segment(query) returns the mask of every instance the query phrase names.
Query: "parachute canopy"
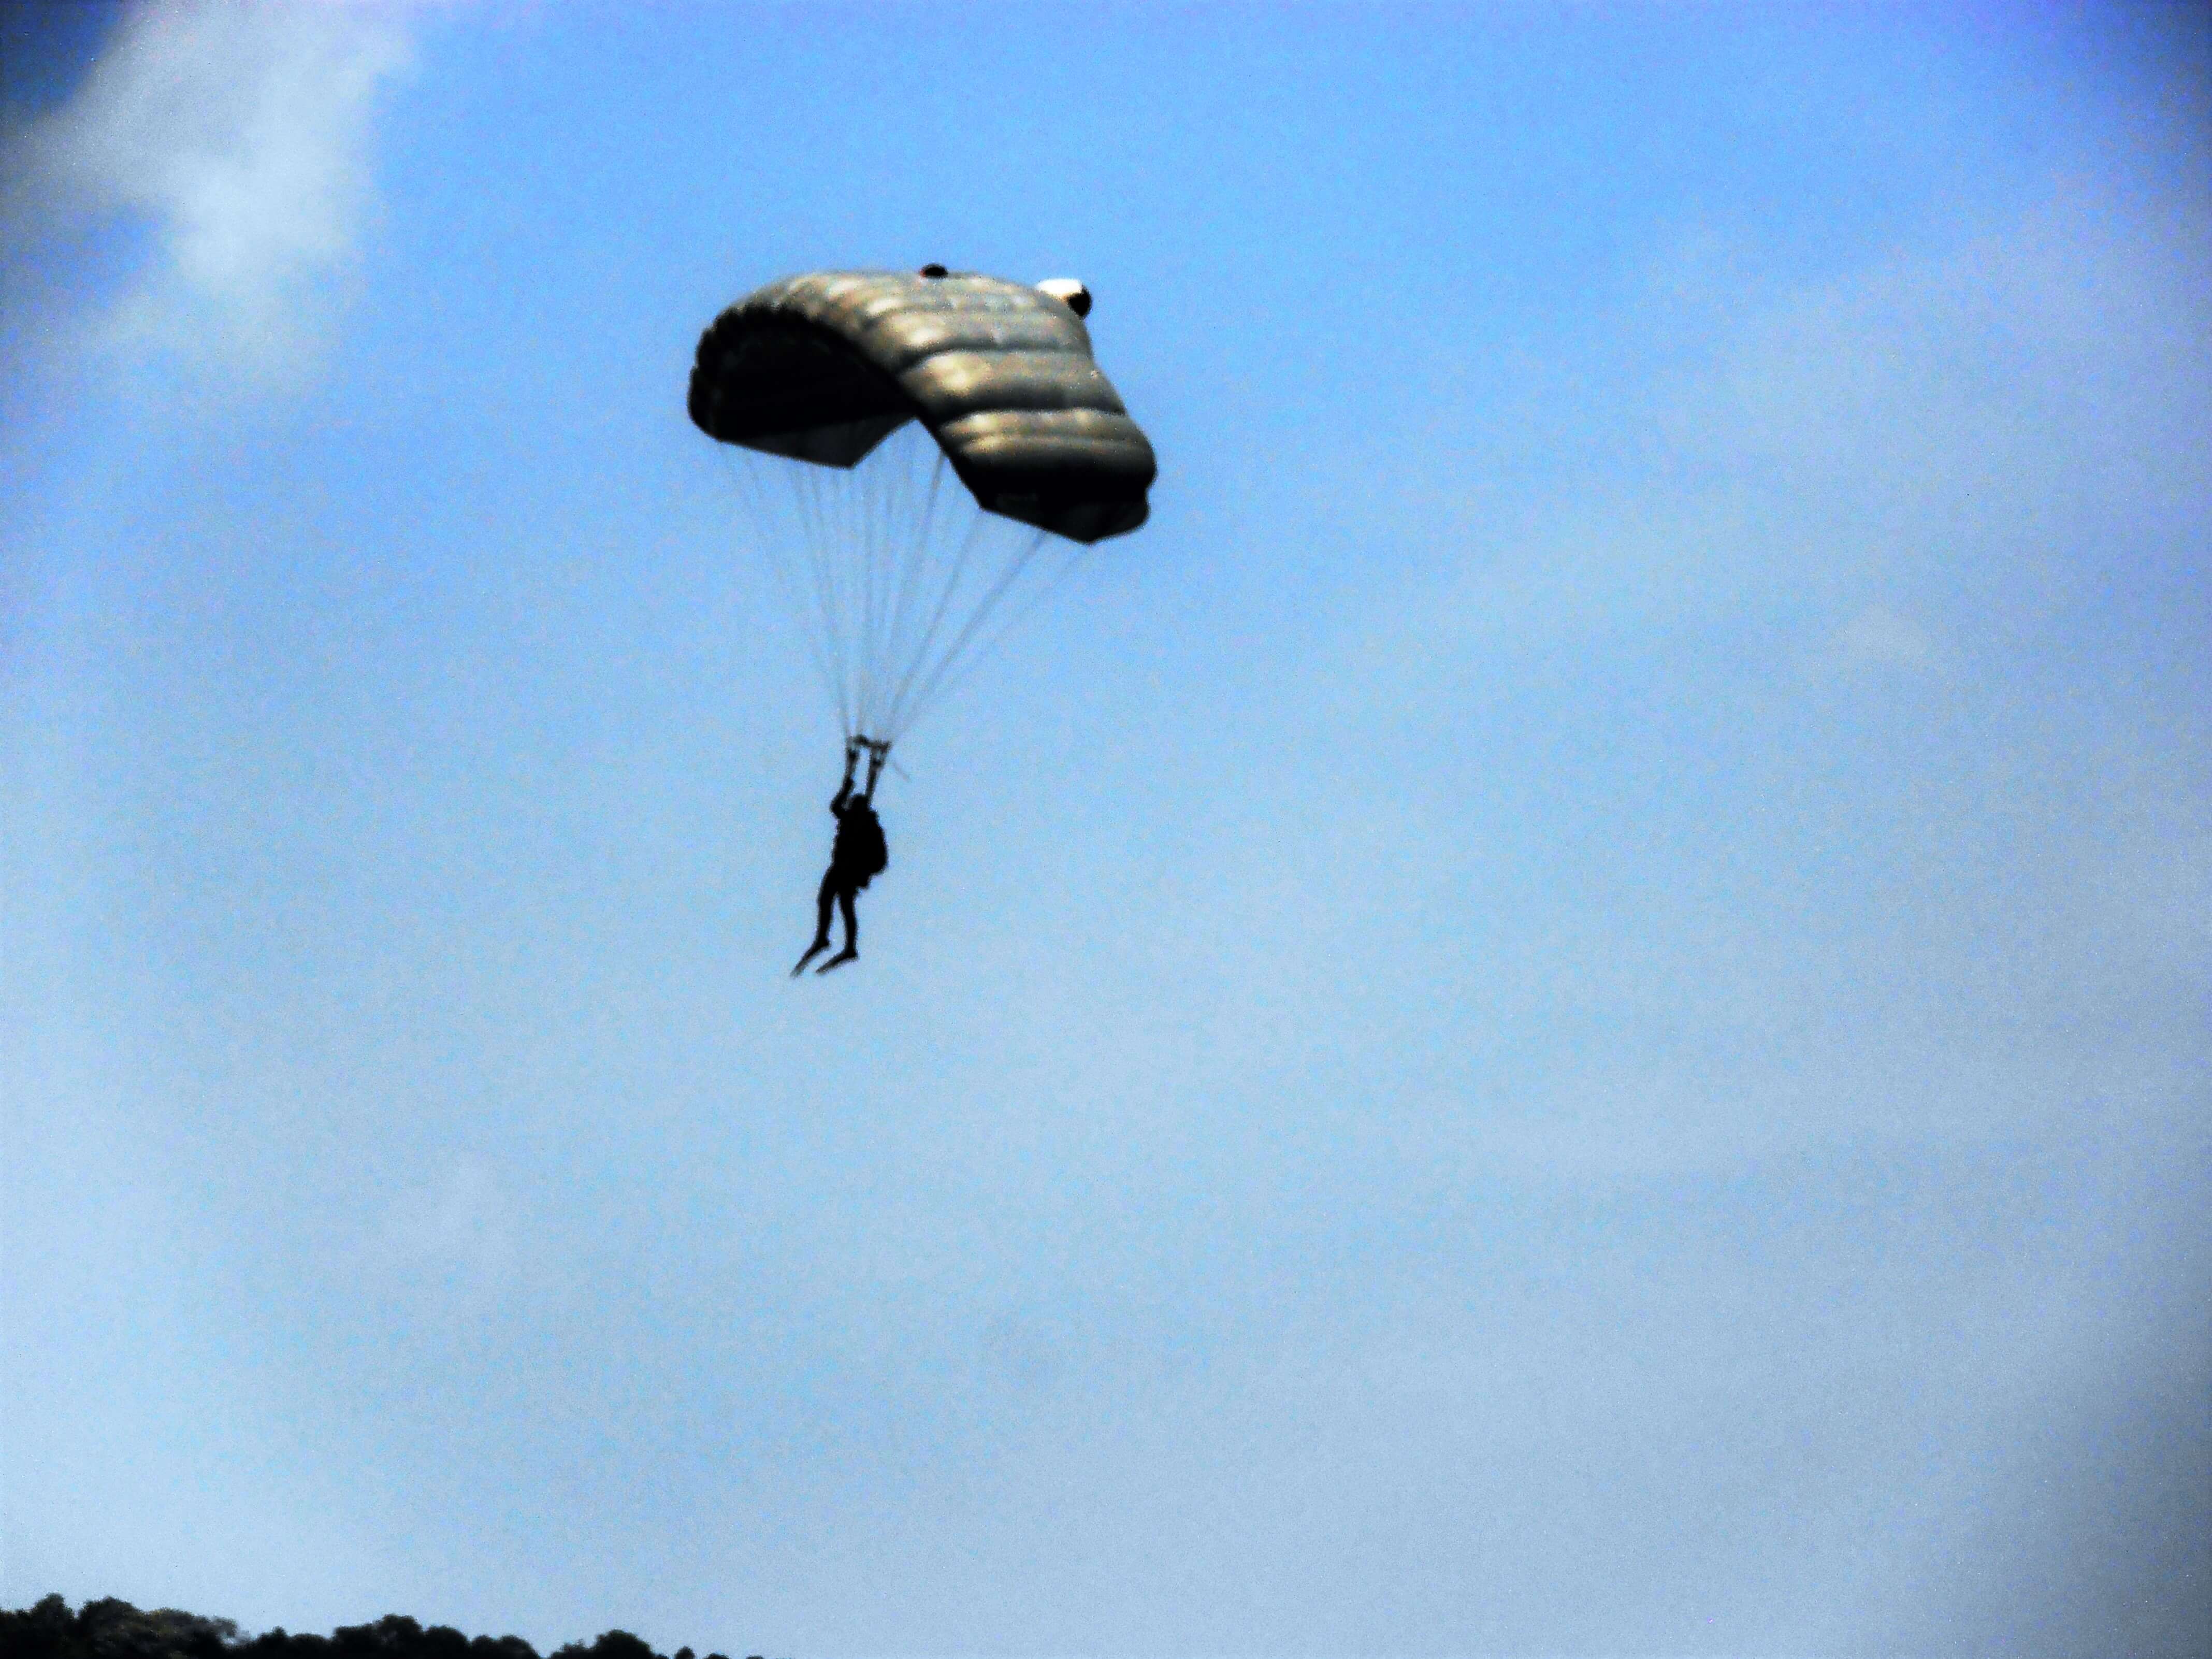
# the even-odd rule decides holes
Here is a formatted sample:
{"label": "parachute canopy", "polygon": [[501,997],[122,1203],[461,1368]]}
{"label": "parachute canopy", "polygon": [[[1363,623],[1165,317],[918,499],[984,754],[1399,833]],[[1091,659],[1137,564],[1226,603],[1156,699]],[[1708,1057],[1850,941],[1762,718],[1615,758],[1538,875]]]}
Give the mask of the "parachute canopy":
{"label": "parachute canopy", "polygon": [[1086,544],[1130,532],[1144,523],[1156,465],[1152,447],[1092,358],[1090,335],[1076,306],[1087,312],[1089,294],[1073,283],[1036,287],[931,266],[924,273],[814,272],[772,282],[726,310],[702,335],[690,380],[688,410],[696,425],[720,441],[823,466],[850,470],[908,420],[921,423],[981,509]]}

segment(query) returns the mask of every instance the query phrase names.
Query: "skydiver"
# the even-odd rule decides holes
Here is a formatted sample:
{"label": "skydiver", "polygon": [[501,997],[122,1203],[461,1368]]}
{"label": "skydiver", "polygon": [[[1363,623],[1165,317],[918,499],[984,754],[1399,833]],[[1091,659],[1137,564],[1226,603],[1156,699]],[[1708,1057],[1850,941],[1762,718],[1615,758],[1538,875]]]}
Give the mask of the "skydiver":
{"label": "skydiver", "polygon": [[[815,939],[790,972],[796,978],[816,956],[829,947],[833,904],[842,910],[845,933],[844,948],[815,971],[825,974],[858,957],[855,896],[888,866],[887,844],[871,801],[890,744],[859,738],[847,740],[843,781],[829,809],[838,822],[831,856],[817,894],[817,928]],[[867,748],[871,757],[865,788],[856,796],[853,786],[860,749]]]}

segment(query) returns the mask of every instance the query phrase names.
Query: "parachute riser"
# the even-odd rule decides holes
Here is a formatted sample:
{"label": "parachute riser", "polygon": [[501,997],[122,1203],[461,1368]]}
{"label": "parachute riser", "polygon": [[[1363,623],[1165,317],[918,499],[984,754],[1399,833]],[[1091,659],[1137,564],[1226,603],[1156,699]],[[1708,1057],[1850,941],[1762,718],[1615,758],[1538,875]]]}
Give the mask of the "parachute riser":
{"label": "parachute riser", "polygon": [[848,775],[848,781],[858,751],[865,750],[870,755],[869,769],[863,793],[871,797],[882,772],[887,765],[902,778],[908,777],[903,769],[890,761],[892,741],[872,739],[863,734],[854,733],[847,738]]}

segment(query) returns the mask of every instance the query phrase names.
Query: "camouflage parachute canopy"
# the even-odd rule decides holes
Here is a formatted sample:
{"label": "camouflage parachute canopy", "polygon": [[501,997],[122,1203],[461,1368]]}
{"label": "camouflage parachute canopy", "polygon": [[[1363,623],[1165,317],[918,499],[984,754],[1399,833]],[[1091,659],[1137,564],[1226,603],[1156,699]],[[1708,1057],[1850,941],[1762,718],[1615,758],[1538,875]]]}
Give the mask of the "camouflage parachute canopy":
{"label": "camouflage parachute canopy", "polygon": [[920,421],[982,509],[1086,544],[1127,532],[1143,524],[1157,463],[1147,441],[1095,362],[1083,317],[1089,297],[1078,283],[1054,283],[1048,290],[930,265],[921,273],[813,272],[767,284],[721,313],[701,337],[690,384],[689,414],[703,432],[721,441],[830,467],[852,468],[906,421]]}

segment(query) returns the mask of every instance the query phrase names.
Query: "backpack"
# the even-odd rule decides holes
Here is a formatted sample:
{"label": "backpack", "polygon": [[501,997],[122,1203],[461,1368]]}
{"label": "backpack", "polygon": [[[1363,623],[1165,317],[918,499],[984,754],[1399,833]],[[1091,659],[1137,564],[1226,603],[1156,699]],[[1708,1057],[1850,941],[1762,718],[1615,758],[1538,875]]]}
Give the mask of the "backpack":
{"label": "backpack", "polygon": [[847,821],[849,841],[846,860],[852,872],[865,883],[888,868],[887,844],[880,822],[871,808],[861,806],[853,812]]}

